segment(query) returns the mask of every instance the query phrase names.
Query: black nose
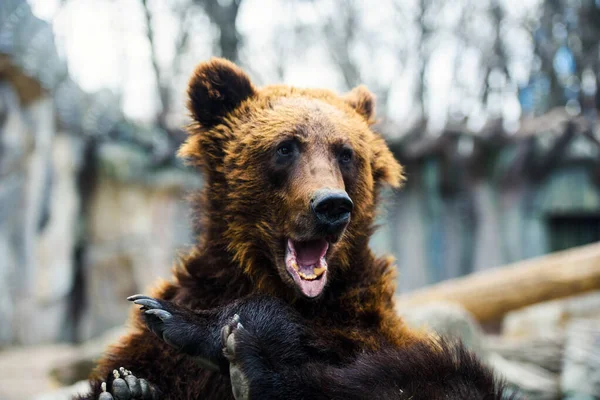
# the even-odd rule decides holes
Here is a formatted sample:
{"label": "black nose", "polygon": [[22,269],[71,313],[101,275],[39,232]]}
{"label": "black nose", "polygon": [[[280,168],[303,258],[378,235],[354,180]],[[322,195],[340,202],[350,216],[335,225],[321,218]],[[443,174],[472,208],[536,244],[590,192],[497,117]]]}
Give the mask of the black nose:
{"label": "black nose", "polygon": [[353,207],[353,203],[345,191],[325,189],[323,189],[316,192],[311,201],[311,206],[320,224],[329,230],[334,230],[342,228],[348,223]]}

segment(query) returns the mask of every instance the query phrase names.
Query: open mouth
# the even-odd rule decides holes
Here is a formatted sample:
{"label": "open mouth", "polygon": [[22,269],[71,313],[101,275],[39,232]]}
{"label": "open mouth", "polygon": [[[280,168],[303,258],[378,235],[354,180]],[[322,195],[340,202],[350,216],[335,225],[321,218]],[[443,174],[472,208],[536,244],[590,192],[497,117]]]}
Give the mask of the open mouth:
{"label": "open mouth", "polygon": [[326,283],[327,275],[327,264],[325,257],[327,251],[329,247],[329,243],[323,239],[319,239],[308,241],[294,241],[288,238],[285,259],[286,268],[292,277],[297,286],[304,295],[311,298],[318,296],[323,290]]}

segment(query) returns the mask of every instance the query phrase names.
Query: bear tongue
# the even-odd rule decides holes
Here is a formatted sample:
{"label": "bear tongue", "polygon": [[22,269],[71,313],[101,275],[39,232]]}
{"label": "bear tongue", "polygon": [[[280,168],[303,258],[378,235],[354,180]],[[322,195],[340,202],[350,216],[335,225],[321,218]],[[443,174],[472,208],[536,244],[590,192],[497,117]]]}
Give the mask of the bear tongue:
{"label": "bear tongue", "polygon": [[325,255],[329,247],[327,241],[322,239],[312,240],[313,241],[297,242],[293,243],[296,256],[296,260],[300,268],[303,269],[308,268],[312,273],[312,267],[316,266],[320,263],[320,259]]}

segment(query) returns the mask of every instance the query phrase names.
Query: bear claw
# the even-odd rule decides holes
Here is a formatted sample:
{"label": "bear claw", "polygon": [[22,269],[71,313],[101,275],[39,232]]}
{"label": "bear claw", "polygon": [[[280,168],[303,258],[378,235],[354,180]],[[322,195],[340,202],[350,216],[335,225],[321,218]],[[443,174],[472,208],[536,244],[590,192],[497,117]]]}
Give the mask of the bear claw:
{"label": "bear claw", "polygon": [[164,337],[164,332],[165,328],[164,323],[173,318],[173,314],[165,309],[165,306],[158,300],[148,296],[138,294],[128,297],[127,299],[137,305],[141,306],[140,309],[144,315],[144,318],[149,329],[153,332],[160,338],[170,343],[169,338]]}
{"label": "bear claw", "polygon": [[171,318],[172,314],[164,310],[156,309],[148,309],[150,310],[145,310],[145,314],[155,315],[163,321],[165,321]]}
{"label": "bear claw", "polygon": [[139,295],[134,295],[127,298],[127,300],[134,302],[136,304],[140,305],[144,308],[151,309],[162,309],[162,307],[160,303],[154,299],[150,297],[143,295],[137,294]]}

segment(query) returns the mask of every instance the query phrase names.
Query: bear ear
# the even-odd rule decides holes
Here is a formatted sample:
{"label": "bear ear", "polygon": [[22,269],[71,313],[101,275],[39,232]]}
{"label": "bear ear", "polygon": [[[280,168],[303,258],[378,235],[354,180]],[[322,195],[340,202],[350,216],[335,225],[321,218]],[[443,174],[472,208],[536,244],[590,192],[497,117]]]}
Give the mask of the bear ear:
{"label": "bear ear", "polygon": [[373,158],[371,168],[372,166],[373,177],[376,184],[386,184],[392,187],[397,188],[401,186],[405,179],[403,172],[403,168],[395,158],[382,137],[376,134],[373,144]]}
{"label": "bear ear", "polygon": [[366,86],[362,85],[356,87],[344,96],[344,100],[358,113],[364,117],[370,125],[374,122],[375,112],[375,96],[368,90]]}
{"label": "bear ear", "polygon": [[195,120],[205,128],[209,128],[221,122],[226,115],[232,111],[245,100],[255,94],[255,90],[247,74],[234,64],[227,60],[219,58],[214,58],[209,61],[198,64],[189,82],[188,91],[188,108]]}

